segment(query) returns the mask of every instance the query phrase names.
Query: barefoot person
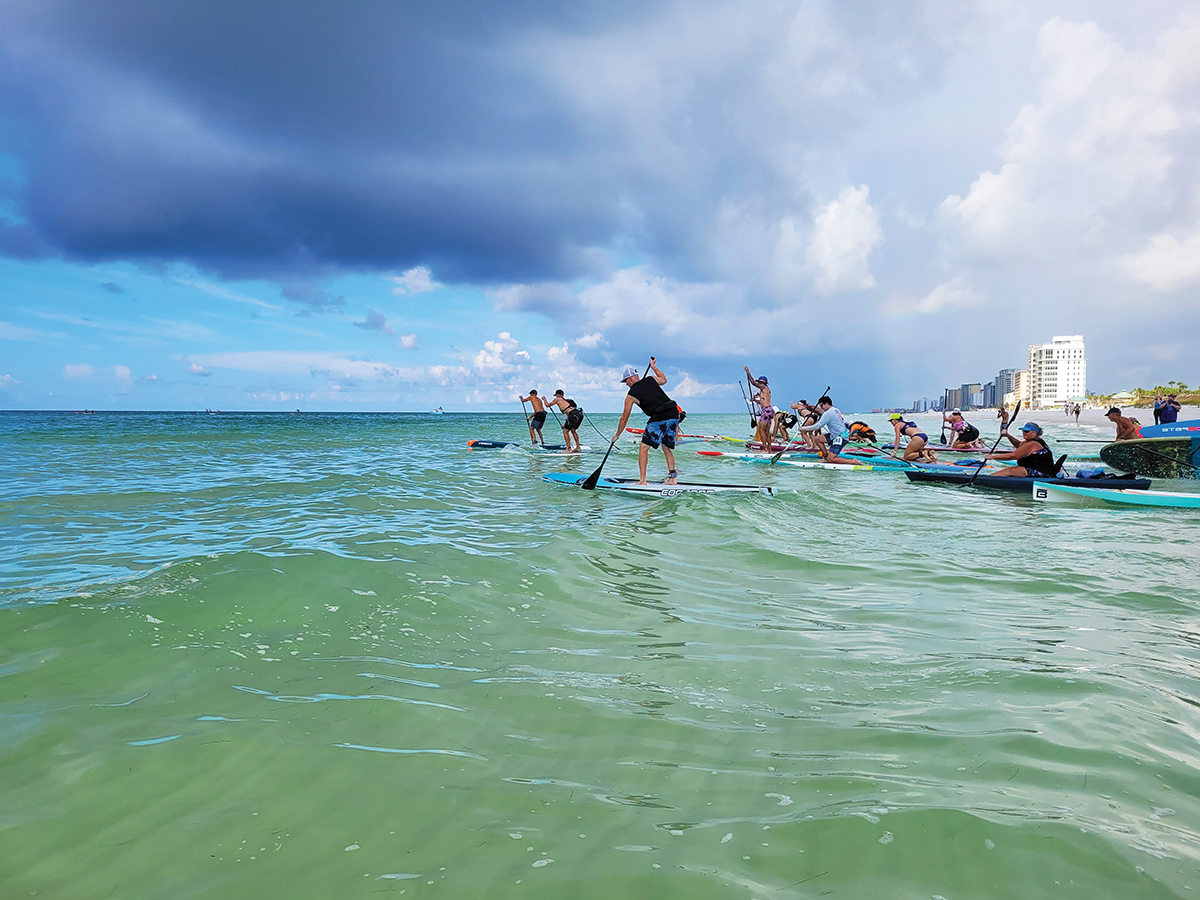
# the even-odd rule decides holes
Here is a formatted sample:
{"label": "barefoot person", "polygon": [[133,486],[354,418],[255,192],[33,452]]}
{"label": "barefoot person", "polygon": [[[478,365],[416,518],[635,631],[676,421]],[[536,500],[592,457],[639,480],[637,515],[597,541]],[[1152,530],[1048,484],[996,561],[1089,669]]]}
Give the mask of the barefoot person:
{"label": "barefoot person", "polygon": [[1011,436],[1005,427],[1001,434],[1008,439],[1014,448],[1011,452],[985,454],[983,460],[1011,460],[1017,463],[1012,466],[1003,466],[988,474],[996,476],[1039,477],[1052,477],[1057,474],[1053,453],[1042,438],[1042,428],[1035,423],[1029,422],[1021,426],[1022,436],[1020,440]]}
{"label": "barefoot person", "polygon": [[535,445],[539,443],[539,437],[541,445],[545,446],[542,430],[547,415],[544,404],[536,389],[531,389],[528,396],[519,398],[522,403],[527,402],[531,403],[534,411],[527,419],[531,440]]}
{"label": "barefoot person", "polygon": [[948,415],[944,415],[944,421],[948,423],[953,434],[951,449],[982,449],[979,430],[964,419],[959,408],[955,408]]}
{"label": "barefoot person", "polygon": [[1123,416],[1120,409],[1112,406],[1105,415],[1116,427],[1115,441],[1133,440],[1139,437],[1137,423],[1133,420]]}
{"label": "barefoot person", "polygon": [[572,399],[565,398],[564,390],[558,389],[550,403],[561,411],[564,415],[562,429],[567,452],[582,452],[578,437],[577,430],[583,419],[583,412]]}
{"label": "barefoot person", "polygon": [[823,396],[816,402],[820,416],[814,424],[807,426],[800,426],[798,433],[813,433],[816,438],[820,455],[824,462],[849,465],[863,465],[862,459],[842,458],[840,454],[848,440],[848,430],[841,412],[835,407],[829,396]]}
{"label": "barefoot person", "polygon": [[663,391],[661,386],[667,383],[667,378],[656,365],[656,359],[651,356],[650,363],[653,376],[642,377],[634,366],[624,366],[620,380],[627,386],[628,392],[613,442],[620,440],[635,404],[649,417],[639,445],[639,484],[646,484],[649,449],[662,449],[668,469],[667,477],[663,483],[670,485],[676,484],[677,473],[675,467],[674,450],[679,419],[678,405]]}
{"label": "barefoot person", "polygon": [[934,463],[938,461],[936,455],[931,449],[927,448],[928,436],[912,421],[904,420],[900,413],[894,413],[889,417],[895,433],[894,446],[899,450],[901,446],[900,439],[902,435],[908,438],[908,443],[904,448],[903,459],[908,462],[923,462]]}
{"label": "barefoot person", "polygon": [[763,450],[770,450],[776,411],[772,405],[771,392],[768,381],[766,376],[755,378],[747,366],[743,366],[752,388],[755,392],[750,399],[759,406],[758,423],[756,429],[756,440],[760,443]]}

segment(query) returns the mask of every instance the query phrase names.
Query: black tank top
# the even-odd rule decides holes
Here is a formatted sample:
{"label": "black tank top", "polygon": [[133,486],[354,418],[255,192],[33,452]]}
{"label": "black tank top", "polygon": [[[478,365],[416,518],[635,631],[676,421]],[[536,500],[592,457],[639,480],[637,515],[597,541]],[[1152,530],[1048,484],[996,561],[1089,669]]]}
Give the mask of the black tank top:
{"label": "black tank top", "polygon": [[1018,461],[1018,464],[1029,470],[1045,475],[1054,475],[1054,460],[1052,452],[1041,438],[1033,438],[1037,443],[1041,445],[1040,449]]}
{"label": "black tank top", "polygon": [[648,415],[650,421],[663,421],[674,418],[678,418],[678,409],[675,403],[662,389],[655,378],[647,376],[643,378],[630,387],[628,392],[638,403],[643,412]]}

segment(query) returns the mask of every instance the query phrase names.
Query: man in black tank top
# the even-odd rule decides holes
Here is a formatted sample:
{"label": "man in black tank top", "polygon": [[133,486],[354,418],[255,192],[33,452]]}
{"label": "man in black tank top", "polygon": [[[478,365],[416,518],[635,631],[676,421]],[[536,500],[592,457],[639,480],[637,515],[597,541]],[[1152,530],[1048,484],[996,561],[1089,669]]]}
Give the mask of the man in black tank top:
{"label": "man in black tank top", "polygon": [[1021,427],[1022,437],[1019,441],[1010,435],[1005,427],[1001,433],[1014,445],[1014,451],[1004,453],[989,453],[984,456],[984,460],[1015,460],[1017,465],[1002,467],[989,475],[1028,477],[1051,477],[1057,474],[1053,453],[1041,437],[1042,429],[1035,423],[1029,422]]}
{"label": "man in black tank top", "polygon": [[667,382],[667,378],[656,365],[656,360],[652,357],[649,363],[654,375],[642,378],[634,366],[625,366],[620,379],[629,389],[613,443],[621,438],[635,403],[649,418],[639,446],[639,484],[647,484],[648,449],[657,449],[661,446],[669,470],[664,484],[676,484],[675,462],[673,453],[679,419],[678,406],[660,387]]}

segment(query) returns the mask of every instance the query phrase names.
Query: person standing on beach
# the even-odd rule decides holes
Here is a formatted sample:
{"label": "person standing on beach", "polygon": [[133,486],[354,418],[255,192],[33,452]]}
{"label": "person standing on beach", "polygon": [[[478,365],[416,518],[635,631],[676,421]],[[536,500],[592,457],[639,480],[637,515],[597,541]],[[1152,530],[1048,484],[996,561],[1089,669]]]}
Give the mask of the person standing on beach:
{"label": "person standing on beach", "polygon": [[642,377],[633,365],[624,366],[620,379],[628,388],[623,410],[612,443],[616,443],[622,435],[635,403],[648,418],[639,446],[639,484],[646,484],[649,449],[662,449],[669,470],[664,484],[672,485],[677,484],[674,453],[679,416],[679,406],[661,389],[668,379],[656,365],[656,358],[651,357],[649,365],[654,375]]}
{"label": "person standing on beach", "polygon": [[1178,414],[1182,407],[1176,398],[1176,394],[1169,394],[1160,411],[1160,418],[1161,424],[1172,424],[1178,421]]}
{"label": "person standing on beach", "polygon": [[542,430],[547,415],[544,404],[536,389],[531,389],[528,396],[518,398],[523,402],[531,402],[534,411],[531,416],[527,416],[527,422],[529,429],[532,443],[536,445],[541,437],[540,445],[545,446]]}
{"label": "person standing on beach", "polygon": [[1161,416],[1163,401],[1162,395],[1156,395],[1154,399],[1153,410],[1154,423],[1157,425],[1161,423]]}
{"label": "person standing on beach", "polygon": [[572,399],[565,398],[564,390],[560,389],[555,392],[554,398],[550,401],[550,405],[557,407],[564,415],[562,429],[567,452],[582,452],[578,437],[577,430],[583,419],[583,412]]}
{"label": "person standing on beach", "polygon": [[1074,415],[1077,426],[1078,426],[1080,413],[1081,413],[1081,406],[1078,402],[1074,406]]}
{"label": "person standing on beach", "polygon": [[1133,440],[1139,438],[1138,428],[1134,421],[1129,418],[1123,416],[1121,410],[1116,407],[1111,407],[1106,414],[1106,417],[1115,425],[1116,429],[1115,441]]}

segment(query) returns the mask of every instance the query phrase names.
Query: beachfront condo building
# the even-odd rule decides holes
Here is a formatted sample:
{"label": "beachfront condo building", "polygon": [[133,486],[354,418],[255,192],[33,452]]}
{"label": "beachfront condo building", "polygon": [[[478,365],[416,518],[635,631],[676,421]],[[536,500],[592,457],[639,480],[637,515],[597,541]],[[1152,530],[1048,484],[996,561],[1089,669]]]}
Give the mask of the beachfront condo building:
{"label": "beachfront condo building", "polygon": [[1022,399],[1032,410],[1059,407],[1068,402],[1083,402],[1086,394],[1086,364],[1084,340],[1082,335],[1053,336],[1050,343],[1029,346],[1027,376],[1024,382]]}

